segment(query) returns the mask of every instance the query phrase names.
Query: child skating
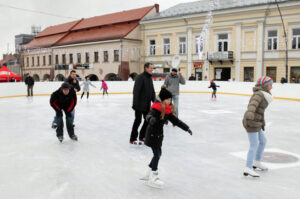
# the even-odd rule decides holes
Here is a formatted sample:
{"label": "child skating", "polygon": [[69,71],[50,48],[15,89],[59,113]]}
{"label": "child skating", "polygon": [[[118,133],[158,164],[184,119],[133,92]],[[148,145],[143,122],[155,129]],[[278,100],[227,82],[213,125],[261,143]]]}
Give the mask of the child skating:
{"label": "child skating", "polygon": [[85,77],[85,81],[79,86],[83,86],[83,93],[82,91],[81,99],[82,99],[86,91],[87,95],[87,100],[89,97],[89,85],[90,85],[95,88],[97,87],[93,85],[89,79],[91,78],[87,77],[89,76]]}
{"label": "child skating", "polygon": [[212,99],[215,98],[216,100],[216,95],[217,87],[221,87],[220,86],[216,85],[214,81],[215,80],[211,80],[210,83],[210,87],[207,88],[212,88],[213,90],[211,99],[212,97]]}
{"label": "child skating", "polygon": [[172,95],[166,88],[162,88],[155,102],[152,104],[151,109],[146,118],[148,122],[147,130],[146,131],[145,144],[152,149],[153,153],[153,157],[149,165],[148,164],[148,169],[145,176],[140,180],[146,180],[149,186],[157,188],[162,188],[164,184],[159,178],[157,168],[158,170],[158,164],[162,151],[161,149],[164,135],[163,134],[163,127],[166,120],[168,120],[175,125],[186,131],[192,136],[192,132],[187,125],[176,117],[175,108],[171,103],[172,99]]}
{"label": "child skating", "polygon": [[100,90],[104,89],[103,90],[103,98],[106,92],[107,96],[108,96],[108,91],[107,93],[108,87],[105,81],[103,79],[102,81],[102,85]]}
{"label": "child skating", "polygon": [[243,125],[247,132],[250,146],[247,157],[246,167],[243,172],[244,176],[261,177],[258,173],[253,170],[258,169],[263,171],[267,171],[269,169],[261,163],[262,156],[266,143],[266,139],[264,135],[265,127],[265,123],[264,114],[265,110],[270,103],[273,99],[270,92],[272,87],[273,80],[269,77],[265,76],[260,78],[257,83],[253,89],[253,94],[248,105],[248,107],[243,119]]}

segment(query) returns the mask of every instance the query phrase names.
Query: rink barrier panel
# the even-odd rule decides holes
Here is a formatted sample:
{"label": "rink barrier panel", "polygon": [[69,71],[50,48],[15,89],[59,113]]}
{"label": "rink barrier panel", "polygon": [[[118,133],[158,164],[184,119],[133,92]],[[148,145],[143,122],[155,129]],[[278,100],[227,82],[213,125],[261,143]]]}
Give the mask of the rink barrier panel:
{"label": "rink barrier panel", "polygon": [[[217,85],[221,85],[218,89],[217,94],[225,95],[246,96],[248,97],[252,95],[252,89],[255,83],[251,82],[216,82]],[[296,101],[300,101],[300,84],[284,84],[274,83],[272,93],[275,99],[283,100]],[[18,83],[0,83],[0,99],[8,98],[23,97],[27,97],[27,90],[26,86],[23,81]],[[187,81],[185,85],[181,85],[180,88],[182,94],[210,94],[213,90],[208,88],[210,83],[207,81]],[[134,82],[120,81],[115,81],[111,82],[107,82],[109,89],[109,94],[117,95],[132,94]],[[52,92],[58,89],[63,82],[36,82],[36,83],[33,89],[34,96],[50,96]],[[90,95],[102,95],[101,91],[99,92],[101,84],[101,81],[92,82],[97,88],[90,87]],[[164,82],[162,81],[154,81],[154,86],[156,91],[160,90],[161,86]],[[81,95],[80,91],[77,95]]]}

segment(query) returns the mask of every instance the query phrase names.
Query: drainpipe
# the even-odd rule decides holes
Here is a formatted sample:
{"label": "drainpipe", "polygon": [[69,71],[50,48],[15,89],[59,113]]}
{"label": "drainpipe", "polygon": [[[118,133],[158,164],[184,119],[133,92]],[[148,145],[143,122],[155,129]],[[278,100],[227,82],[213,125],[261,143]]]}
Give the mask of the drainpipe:
{"label": "drainpipe", "polygon": [[123,52],[122,54],[123,50],[123,41],[121,38],[120,43],[121,41],[121,46],[120,59],[121,63],[120,64],[120,72],[121,78],[123,81],[122,74],[122,60]]}
{"label": "drainpipe", "polygon": [[267,16],[269,15],[270,11],[269,6],[265,11],[265,13],[263,23],[263,34],[262,49],[262,62],[261,75],[264,76],[264,67],[265,69],[264,64],[264,56],[265,52],[264,54],[265,50],[265,29]]}
{"label": "drainpipe", "polygon": [[277,7],[277,8],[279,12],[283,27],[284,32],[285,44],[286,47],[285,52],[286,56],[285,57],[286,75],[286,78],[287,82],[290,82],[288,78],[288,40],[286,31],[285,26],[283,19],[283,17],[280,9],[277,0],[275,0]]}

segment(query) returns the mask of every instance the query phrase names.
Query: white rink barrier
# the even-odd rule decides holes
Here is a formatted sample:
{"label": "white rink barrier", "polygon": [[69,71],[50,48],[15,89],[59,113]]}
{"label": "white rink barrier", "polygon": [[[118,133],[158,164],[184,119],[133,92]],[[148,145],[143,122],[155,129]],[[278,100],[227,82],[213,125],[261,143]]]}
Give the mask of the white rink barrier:
{"label": "white rink barrier", "polygon": [[[255,84],[254,82],[220,82],[215,83],[220,86],[218,89],[218,94],[224,94],[237,95],[250,96],[252,93],[252,89]],[[300,101],[300,84],[286,84],[274,83],[273,86],[272,93],[275,99],[283,99],[296,101]],[[27,88],[24,82],[15,82],[11,83],[0,83],[0,98],[19,97],[23,97],[27,95]],[[185,85],[180,85],[180,89],[181,93],[210,93],[211,89],[208,88],[210,84],[209,81],[187,81]],[[132,94],[134,82],[126,81],[107,81],[108,89],[109,94]],[[33,94],[36,96],[49,96],[53,92],[58,89],[63,82],[36,82],[33,89]],[[90,86],[90,94],[100,94],[101,81],[91,82],[97,87],[95,88]],[[154,81],[155,91],[158,92],[160,91],[160,87],[163,85],[164,81]]]}

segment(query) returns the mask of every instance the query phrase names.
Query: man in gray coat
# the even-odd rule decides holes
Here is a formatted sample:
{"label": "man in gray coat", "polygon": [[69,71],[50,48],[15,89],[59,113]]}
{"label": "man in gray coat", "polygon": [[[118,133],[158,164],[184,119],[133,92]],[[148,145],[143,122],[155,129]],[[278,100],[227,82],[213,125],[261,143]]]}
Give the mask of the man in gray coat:
{"label": "man in gray coat", "polygon": [[178,112],[179,96],[179,84],[183,84],[183,86],[186,82],[181,73],[177,74],[177,69],[173,68],[171,74],[168,75],[164,83],[167,89],[168,90],[172,93],[172,97],[173,103],[176,109],[177,116],[178,116]]}

